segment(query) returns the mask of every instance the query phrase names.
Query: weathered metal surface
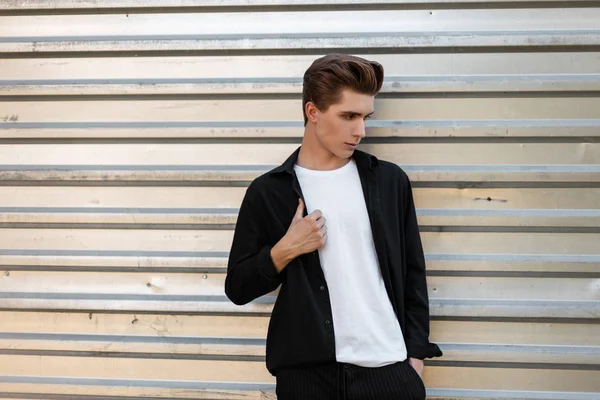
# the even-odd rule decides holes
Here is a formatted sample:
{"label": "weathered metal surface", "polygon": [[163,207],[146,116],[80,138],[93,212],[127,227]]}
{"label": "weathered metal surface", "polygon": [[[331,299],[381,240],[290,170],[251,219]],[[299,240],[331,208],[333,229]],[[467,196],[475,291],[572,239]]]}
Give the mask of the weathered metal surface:
{"label": "weathered metal surface", "polygon": [[223,294],[224,273],[238,208],[249,181],[280,162],[299,145],[302,132],[300,92],[302,74],[316,56],[331,50],[357,53],[383,63],[387,76],[363,149],[402,166],[412,179],[428,267],[433,339],[441,344],[447,357],[428,362],[425,377],[430,399],[597,399],[599,395],[600,343],[600,97],[600,9],[594,1],[457,1],[253,0],[38,1],[6,0],[0,3],[0,398],[161,398],[274,400],[274,380],[264,369],[264,337],[276,292],[241,308],[230,303]]}
{"label": "weathered metal surface", "polygon": [[[100,2],[93,0],[5,0],[0,6],[0,10],[13,10],[18,11],[34,9],[44,10],[79,9],[127,8],[132,9],[150,7],[171,7],[182,10],[186,7],[209,7],[232,6],[276,6],[299,5],[405,5],[413,4],[418,5],[427,4],[428,0],[146,0],[130,1],[104,0]],[[511,3],[518,7],[520,3],[539,3],[569,4],[564,0],[492,0],[487,3]],[[441,0],[436,2],[440,4],[466,3],[477,4],[482,0]],[[593,0],[577,1],[583,4],[589,3],[594,4]]]}

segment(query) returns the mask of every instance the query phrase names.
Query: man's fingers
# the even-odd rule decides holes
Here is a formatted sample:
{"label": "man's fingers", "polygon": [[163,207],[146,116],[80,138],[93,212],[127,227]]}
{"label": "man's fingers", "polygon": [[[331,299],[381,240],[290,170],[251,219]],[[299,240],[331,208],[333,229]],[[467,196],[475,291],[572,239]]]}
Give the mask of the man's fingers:
{"label": "man's fingers", "polygon": [[315,210],[309,214],[308,217],[309,217],[316,221],[317,220],[322,217],[322,212],[319,210]]}
{"label": "man's fingers", "polygon": [[322,226],[320,229],[321,234],[322,232],[323,237],[327,234],[327,230],[328,230],[326,225]]}
{"label": "man's fingers", "polygon": [[328,237],[326,233],[322,236],[321,241],[323,247],[325,245],[327,241],[327,237]]}
{"label": "man's fingers", "polygon": [[323,228],[326,224],[326,218],[324,217],[320,217],[316,222],[317,226],[319,229]]}

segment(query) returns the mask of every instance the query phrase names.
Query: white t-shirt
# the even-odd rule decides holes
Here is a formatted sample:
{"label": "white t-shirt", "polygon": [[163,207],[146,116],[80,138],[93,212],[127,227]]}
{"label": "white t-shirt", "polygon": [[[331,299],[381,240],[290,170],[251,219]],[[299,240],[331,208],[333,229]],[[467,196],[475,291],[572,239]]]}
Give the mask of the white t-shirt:
{"label": "white t-shirt", "polygon": [[367,367],[378,367],[406,360],[407,354],[404,339],[400,326],[385,288],[376,253],[368,214],[356,162],[352,161],[337,170],[325,171],[308,170],[297,165],[294,168],[302,190],[308,214],[318,208],[326,219],[327,231],[327,243],[319,251],[320,261],[328,287],[332,309],[337,361]]}

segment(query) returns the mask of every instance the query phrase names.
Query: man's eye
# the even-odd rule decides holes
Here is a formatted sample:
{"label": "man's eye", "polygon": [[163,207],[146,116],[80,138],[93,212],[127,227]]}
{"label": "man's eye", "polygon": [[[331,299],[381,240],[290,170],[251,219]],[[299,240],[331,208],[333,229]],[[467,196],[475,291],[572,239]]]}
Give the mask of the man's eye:
{"label": "man's eye", "polygon": [[346,115],[345,118],[347,120],[352,120],[353,118],[353,116],[351,115]]}
{"label": "man's eye", "polygon": [[373,118],[371,117],[373,116],[369,115],[364,118],[365,120]]}

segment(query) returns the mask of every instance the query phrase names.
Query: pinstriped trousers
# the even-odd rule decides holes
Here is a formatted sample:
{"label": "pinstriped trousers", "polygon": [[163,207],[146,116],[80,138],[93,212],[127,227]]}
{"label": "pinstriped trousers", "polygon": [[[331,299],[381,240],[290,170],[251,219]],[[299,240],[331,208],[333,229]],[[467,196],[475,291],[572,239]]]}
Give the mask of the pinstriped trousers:
{"label": "pinstriped trousers", "polygon": [[316,366],[288,369],[278,372],[276,376],[276,392],[278,400],[418,400],[426,399],[425,387],[419,375],[407,360],[379,368],[367,368],[349,364],[335,363]]}

